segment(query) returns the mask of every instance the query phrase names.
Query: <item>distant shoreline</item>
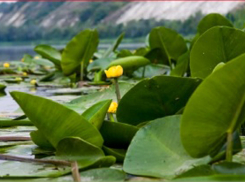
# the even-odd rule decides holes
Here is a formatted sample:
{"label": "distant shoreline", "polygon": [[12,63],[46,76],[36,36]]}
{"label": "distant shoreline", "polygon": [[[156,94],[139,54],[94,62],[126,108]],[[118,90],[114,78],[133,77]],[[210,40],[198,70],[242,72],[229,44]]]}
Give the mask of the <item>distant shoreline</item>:
{"label": "distant shoreline", "polygon": [[[68,40],[49,40],[51,41],[45,40],[37,40],[35,41],[18,41],[4,42],[0,42],[0,47],[7,46],[15,46],[19,45],[28,46],[34,46],[40,44],[58,45],[64,45],[68,43],[70,41]],[[123,39],[122,44],[133,43],[133,44],[136,43],[136,44],[141,43],[145,43],[145,37],[140,37],[142,38],[134,38],[136,39],[127,38]],[[116,39],[116,38],[112,39],[100,39],[100,43],[103,44],[109,44],[113,43]]]}

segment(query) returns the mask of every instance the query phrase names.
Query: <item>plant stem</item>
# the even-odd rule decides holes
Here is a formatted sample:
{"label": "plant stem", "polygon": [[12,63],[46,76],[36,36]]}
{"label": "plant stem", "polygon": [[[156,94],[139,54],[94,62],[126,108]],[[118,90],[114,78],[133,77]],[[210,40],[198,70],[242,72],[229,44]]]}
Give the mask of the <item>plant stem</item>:
{"label": "plant stem", "polygon": [[146,77],[145,76],[145,72],[146,66],[143,67],[142,78]]}
{"label": "plant stem", "polygon": [[66,161],[56,160],[50,160],[40,159],[36,159],[21,157],[14,156],[2,154],[0,154],[0,160],[18,161],[23,162],[29,162],[44,163],[56,165],[71,166],[71,163]]}
{"label": "plant stem", "polygon": [[109,118],[111,122],[115,122],[115,121],[114,117],[112,113],[107,113],[109,114]]}
{"label": "plant stem", "polygon": [[80,77],[80,81],[83,81],[84,69],[84,61],[82,61],[81,64]]}
{"label": "plant stem", "polygon": [[71,163],[71,167],[72,175],[74,182],[81,182],[81,179],[79,171],[78,165],[76,161],[75,161]]}
{"label": "plant stem", "polygon": [[12,136],[8,136],[4,137],[6,136],[1,136],[0,139],[0,141],[29,141],[32,139],[29,137],[24,137]]}
{"label": "plant stem", "polygon": [[118,78],[114,78],[115,86],[115,91],[117,98],[118,104],[121,99],[120,90],[119,89]]}
{"label": "plant stem", "polygon": [[227,137],[227,141],[226,156],[226,161],[228,162],[232,162],[233,147],[233,134],[230,132],[228,132]]}

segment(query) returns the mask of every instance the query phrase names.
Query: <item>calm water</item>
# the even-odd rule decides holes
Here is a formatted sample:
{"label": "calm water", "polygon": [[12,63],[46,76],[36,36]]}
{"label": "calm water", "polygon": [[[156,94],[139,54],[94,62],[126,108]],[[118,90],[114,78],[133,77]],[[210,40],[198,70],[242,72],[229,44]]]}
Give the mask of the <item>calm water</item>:
{"label": "calm water", "polygon": [[[0,62],[7,61],[16,60],[20,60],[23,56],[25,54],[35,55],[35,53],[33,50],[35,46],[33,45],[12,45],[10,46],[0,46]],[[119,47],[119,49],[128,49],[132,50],[143,46],[145,45],[142,43],[135,43],[133,44],[121,44]],[[105,49],[109,47],[111,45],[109,44],[100,44],[99,47],[99,49]],[[64,48],[64,45],[53,45],[54,48],[60,49]]]}

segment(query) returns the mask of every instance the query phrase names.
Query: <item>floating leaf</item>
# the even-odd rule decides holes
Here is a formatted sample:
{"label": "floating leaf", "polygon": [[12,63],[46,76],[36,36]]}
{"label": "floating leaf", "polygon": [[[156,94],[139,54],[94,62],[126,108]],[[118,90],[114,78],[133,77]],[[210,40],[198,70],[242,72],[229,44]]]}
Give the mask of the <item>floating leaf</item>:
{"label": "floating leaf", "polygon": [[99,102],[92,106],[83,113],[82,116],[94,126],[98,129],[100,129],[102,124],[103,124],[105,117],[111,102],[111,100],[107,100]]}
{"label": "floating leaf", "polygon": [[102,57],[104,58],[109,57],[111,53],[115,51],[121,42],[125,34],[126,33],[123,33],[119,35],[119,36],[114,42],[105,52]]}
{"label": "floating leaf", "polygon": [[150,61],[144,57],[140,56],[127,56],[129,57],[120,58],[113,61],[112,61],[108,67],[108,68],[114,66],[121,65],[123,67],[124,71],[130,72],[131,73],[140,67],[150,64]]}
{"label": "floating leaf", "polygon": [[127,148],[135,134],[138,130],[138,128],[134,126],[118,122],[115,122],[105,121],[102,126],[100,130],[102,137],[103,137],[105,146],[113,148]]}
{"label": "floating leaf", "polygon": [[59,141],[65,137],[74,136],[80,137],[90,143],[100,147],[102,146],[103,140],[100,134],[97,129],[76,112],[60,104],[50,100],[37,96],[16,91],[10,93],[13,98],[14,98],[26,115],[33,123],[38,129],[48,140],[52,145],[55,149]]}
{"label": "floating leaf", "polygon": [[200,79],[186,78],[173,77],[167,76],[157,76],[150,79],[146,79],[140,82],[131,89],[125,95],[121,100],[117,112],[117,118],[119,122],[128,123],[133,125],[137,125],[142,122],[148,121],[165,116],[169,115],[173,115],[177,112],[184,107],[189,98],[201,81]]}
{"label": "floating leaf", "polygon": [[244,106],[245,96],[245,71],[244,73],[245,65],[245,54],[240,56],[229,62],[224,66],[206,78],[193,94],[186,105],[183,116],[181,126],[181,136],[183,145],[189,154],[194,157],[202,157],[208,155],[216,155],[226,141],[227,135],[229,133],[233,133],[240,125],[245,120],[244,116],[245,110]]}
{"label": "floating leaf", "polygon": [[34,51],[35,51],[39,54],[44,58],[47,59],[53,63],[54,63],[55,66],[59,69],[61,69],[61,53],[56,49],[50,46],[51,45],[39,44],[41,45],[37,45],[34,49]]}
{"label": "floating leaf", "polygon": [[83,168],[93,164],[96,161],[102,157],[104,157],[104,154],[102,150],[96,146],[93,145],[80,138],[76,137],[70,137],[62,139],[59,143],[58,142],[56,154],[59,158],[64,159],[70,161],[77,161],[79,165],[79,166],[83,167]]}
{"label": "floating leaf", "polygon": [[171,65],[171,59],[176,60],[178,59],[178,57],[185,53],[187,51],[187,47],[185,42],[181,35],[179,35],[176,31],[163,27],[157,27],[152,29],[149,36],[149,40],[150,48],[153,49],[159,48],[160,49],[162,62],[164,64]]}
{"label": "floating leaf", "polygon": [[206,15],[199,23],[197,28],[200,35],[201,34],[202,34],[209,29],[215,26],[224,26],[233,27],[232,23],[227,19],[223,16],[219,14],[215,13],[211,13],[211,14]]}
{"label": "floating leaf", "polygon": [[225,63],[244,53],[245,53],[245,44],[242,43],[245,42],[245,33],[242,31],[234,28],[226,27],[213,27],[200,36],[198,40],[195,43],[191,51],[190,56],[190,65],[191,73],[192,77],[206,78],[221,61]]}
{"label": "floating leaf", "polygon": [[69,42],[65,48],[62,53],[62,59],[61,64],[63,71],[65,75],[71,75],[78,70],[79,70],[81,63],[83,62],[85,68],[87,66],[89,61],[96,50],[99,42],[98,36],[98,32],[95,30],[84,30],[77,35]]}
{"label": "floating leaf", "polygon": [[196,159],[191,158],[182,146],[179,133],[180,123],[181,115],[176,115],[158,119],[153,121],[148,124],[140,129],[136,134],[129,147],[125,158],[123,167],[124,171],[131,174],[155,177],[172,178],[183,171],[193,167],[193,165],[204,164],[208,162],[208,158]]}

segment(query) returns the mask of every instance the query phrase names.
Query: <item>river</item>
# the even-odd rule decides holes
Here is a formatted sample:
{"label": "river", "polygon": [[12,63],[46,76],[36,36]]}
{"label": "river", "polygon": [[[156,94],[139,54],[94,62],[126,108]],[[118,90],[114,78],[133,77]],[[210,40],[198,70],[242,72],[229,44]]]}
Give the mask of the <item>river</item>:
{"label": "river", "polygon": [[[25,54],[35,55],[35,53],[33,50],[35,46],[35,45],[10,45],[5,46],[1,45],[0,48],[0,62],[16,60],[20,60],[23,56]],[[131,50],[136,49],[140,47],[142,47],[145,45],[142,43],[122,43],[124,44],[120,44],[119,49],[129,49]],[[99,49],[106,49],[111,45],[109,44],[100,44],[99,47]],[[54,47],[58,49],[60,49],[64,48],[65,45],[51,45]]]}

